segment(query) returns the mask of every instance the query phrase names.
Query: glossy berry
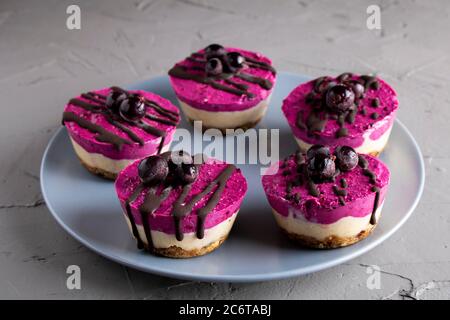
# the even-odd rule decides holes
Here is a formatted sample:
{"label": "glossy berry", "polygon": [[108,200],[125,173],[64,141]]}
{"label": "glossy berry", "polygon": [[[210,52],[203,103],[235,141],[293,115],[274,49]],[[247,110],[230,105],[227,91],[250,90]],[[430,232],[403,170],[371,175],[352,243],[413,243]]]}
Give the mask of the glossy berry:
{"label": "glossy berry", "polygon": [[111,90],[107,96],[106,99],[106,106],[110,109],[111,109],[113,113],[118,114],[121,103],[127,97],[126,93],[114,90]]}
{"label": "glossy berry", "polygon": [[344,112],[351,109],[354,105],[355,95],[349,87],[345,85],[336,85],[330,88],[329,88],[326,94],[326,105],[332,110],[339,113]]}
{"label": "glossy berry", "polygon": [[238,69],[242,68],[244,64],[245,60],[245,59],[240,53],[236,52],[229,52],[227,55],[227,59],[229,64],[231,68]]}
{"label": "glossy berry", "polygon": [[350,87],[354,94],[356,99],[358,99],[362,97],[365,91],[365,89],[363,85],[359,82],[355,80],[351,80],[345,83]]}
{"label": "glossy berry", "polygon": [[182,184],[188,184],[193,182],[197,179],[198,175],[198,169],[196,165],[192,163],[188,164],[182,163],[181,165],[176,168],[176,175],[179,180]]}
{"label": "glossy berry", "polygon": [[124,120],[132,122],[136,121],[144,117],[146,109],[142,96],[135,94],[136,95],[131,95],[127,98],[122,101],[120,105],[119,112],[120,115]]}
{"label": "glossy berry", "polygon": [[206,58],[209,59],[211,58],[224,56],[226,53],[226,51],[224,47],[218,44],[212,44],[208,46],[205,49]]}
{"label": "glossy berry", "polygon": [[323,182],[332,179],[336,173],[336,169],[334,160],[332,156],[327,156],[323,154],[316,154],[314,157],[308,160],[307,171],[309,176],[317,183]]}
{"label": "glossy berry", "polygon": [[306,154],[308,159],[312,159],[313,158],[317,155],[319,154],[327,157],[330,155],[330,151],[329,148],[319,144],[318,144],[311,146],[308,150]]}
{"label": "glossy berry", "polygon": [[152,184],[156,184],[161,182],[165,180],[169,172],[169,168],[168,165],[167,160],[160,156],[154,155],[156,156],[151,156],[142,160],[139,164],[138,169],[138,173],[140,178],[143,183],[148,185]]}
{"label": "glossy berry", "polygon": [[212,58],[207,61],[205,68],[206,73],[209,75],[215,76],[221,74],[223,70],[222,63],[220,59],[216,58]]}
{"label": "glossy berry", "polygon": [[322,93],[326,91],[328,89],[331,82],[331,78],[329,77],[320,77],[314,81],[314,91],[318,93]]}
{"label": "glossy berry", "polygon": [[349,171],[353,169],[357,166],[358,162],[358,155],[354,149],[348,146],[341,146],[336,148],[335,152],[336,160],[338,167],[341,171]]}

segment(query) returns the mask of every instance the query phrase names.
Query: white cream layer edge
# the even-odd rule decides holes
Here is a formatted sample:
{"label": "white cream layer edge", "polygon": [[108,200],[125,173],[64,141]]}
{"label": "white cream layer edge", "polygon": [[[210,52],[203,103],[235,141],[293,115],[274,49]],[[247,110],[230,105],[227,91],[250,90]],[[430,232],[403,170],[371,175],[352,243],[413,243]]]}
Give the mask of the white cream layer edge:
{"label": "white cream layer edge", "polygon": [[263,100],[253,107],[248,109],[233,111],[209,111],[192,107],[184,102],[179,100],[179,103],[186,117],[195,121],[203,121],[202,125],[209,128],[225,129],[230,128],[236,128],[251,123],[253,123],[262,118],[266,112],[270,100],[270,96],[264,100]]}
{"label": "white cream layer edge", "polygon": [[[87,151],[77,143],[71,138],[70,138],[75,151],[78,157],[86,164],[90,167],[101,169],[108,172],[112,173],[117,174],[121,171],[127,166],[138,159],[122,159],[118,160],[109,158],[101,154],[97,153],[91,153]],[[170,144],[163,146],[161,153],[169,149]]]}

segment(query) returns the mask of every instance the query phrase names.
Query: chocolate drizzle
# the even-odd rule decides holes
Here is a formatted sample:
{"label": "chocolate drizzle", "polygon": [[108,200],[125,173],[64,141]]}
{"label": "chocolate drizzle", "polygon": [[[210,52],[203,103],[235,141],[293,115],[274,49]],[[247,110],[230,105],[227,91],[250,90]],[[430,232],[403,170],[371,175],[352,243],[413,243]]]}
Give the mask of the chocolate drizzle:
{"label": "chocolate drizzle", "polygon": [[149,215],[154,213],[154,212],[168,196],[172,188],[170,186],[163,189],[159,195],[157,193],[157,187],[151,187],[145,196],[144,201],[140,207],[139,210],[141,214],[141,218],[144,230],[149,248],[153,247],[150,227],[149,222]]}
{"label": "chocolate drizzle", "polygon": [[169,70],[169,75],[174,77],[188,80],[192,80],[196,82],[206,84],[211,86],[216,89],[220,90],[240,96],[243,95],[248,95],[246,96],[251,97],[254,95],[246,90],[235,88],[237,87],[232,87],[224,85],[217,81],[212,78],[210,78],[198,73],[191,73],[188,68],[183,66],[178,65],[173,67],[173,68]]}
{"label": "chocolate drizzle", "polygon": [[321,113],[313,111],[314,112],[311,112],[307,118],[306,123],[307,128],[310,133],[322,132],[324,130],[328,120],[328,114],[326,113]]}
{"label": "chocolate drizzle", "polygon": [[[298,205],[301,199],[299,194],[294,190],[294,186],[300,186],[305,182],[305,186],[310,196],[319,197],[321,193],[316,183],[338,181],[332,186],[332,190],[337,199],[339,205],[344,206],[346,203],[346,198],[348,194],[348,182],[343,176],[338,180],[341,171],[338,167],[332,179],[315,181],[311,175],[310,168],[311,160],[319,154],[326,154],[326,150],[323,150],[324,147],[320,145],[312,145],[305,155],[299,151],[289,157],[280,163],[279,169],[284,177],[288,178],[292,173],[292,169],[288,169],[288,161],[294,157],[296,168],[294,172],[298,173],[294,180],[286,181],[285,191],[286,195],[283,197],[288,201],[292,201]],[[370,186],[370,191],[375,193],[374,203],[371,215],[370,222],[373,225],[377,223],[376,218],[376,212],[379,207],[380,195],[380,189],[377,185],[377,177],[375,173],[369,169],[369,161],[362,155],[358,155],[358,164],[363,175],[369,178]]]}
{"label": "chocolate drizzle", "polygon": [[309,180],[307,183],[307,186],[309,194],[315,197],[318,197],[320,195],[320,191],[318,189],[316,185],[313,181]]}
{"label": "chocolate drizzle", "polygon": [[378,187],[374,186],[373,186],[371,190],[373,192],[375,192],[375,196],[374,205],[372,213],[370,220],[370,224],[375,225],[377,222],[376,216],[376,212],[379,206],[380,189]]}
{"label": "chocolate drizzle", "polygon": [[358,158],[358,164],[361,168],[366,169],[368,166],[368,162],[366,158],[365,160],[365,157],[361,155],[359,155]]}
{"label": "chocolate drizzle", "polygon": [[[223,73],[216,76],[209,76],[204,72],[204,68],[197,66],[188,67],[178,64],[168,71],[170,76],[182,79],[195,81],[196,82],[209,85],[216,89],[240,96],[244,95],[249,98],[253,98],[254,94],[248,91],[249,86],[245,84],[235,82],[231,78],[235,77],[250,83],[256,84],[265,90],[269,90],[273,87],[273,83],[270,80],[245,73],[240,70],[232,73]],[[250,57],[244,56],[245,61],[244,63],[250,68],[256,68],[270,71],[274,74],[276,74],[276,70],[268,63],[254,59]],[[193,53],[186,60],[204,65],[207,62],[204,53]],[[219,82],[222,79],[227,85]],[[191,71],[202,71],[195,73]]]}
{"label": "chocolate drizzle", "polygon": [[[176,239],[181,242],[184,237],[182,230],[182,221],[184,217],[192,211],[194,207],[199,201],[212,192],[212,193],[204,206],[197,211],[197,238],[202,239],[204,236],[204,223],[207,216],[217,205],[228,180],[236,169],[235,165],[227,165],[224,170],[199,193],[195,195],[187,202],[185,202],[192,188],[192,184],[188,184],[183,186],[180,194],[174,203],[172,209],[171,214],[174,220]],[[151,229],[149,223],[150,217],[160,206],[162,202],[168,198],[173,188],[171,185],[165,185],[160,188],[157,186],[146,187],[142,182],[125,202],[127,215],[131,225],[133,234],[137,241],[138,249],[143,249],[143,242],[139,235],[136,223],[131,212],[130,204],[137,199],[140,194],[145,190],[144,202],[140,205],[139,210],[148,246],[146,249],[151,250],[153,246],[151,234]]]}
{"label": "chocolate drizzle", "polygon": [[[130,140],[125,139],[112,132],[108,131],[102,127],[74,114],[71,112],[64,112],[62,122],[75,122],[80,126],[94,133],[100,133],[94,138],[98,141],[111,143],[120,151],[123,145],[135,142],[142,146],[144,145],[144,141],[125,124],[138,127],[142,129],[148,133],[161,138],[160,144],[158,148],[158,153],[160,153],[165,141],[166,132],[156,128],[141,120],[132,122],[123,120],[112,112],[106,105],[106,96],[92,92],[81,94],[81,97],[89,101],[86,101],[75,98],[70,100],[69,104],[82,108],[93,113],[102,114],[109,123],[117,128],[127,134]],[[145,99],[144,102],[146,106],[152,108],[159,114],[166,118],[161,118],[147,113],[144,117],[150,120],[168,125],[176,126],[178,119],[178,113],[168,109],[164,108],[155,102]],[[111,90],[128,93],[128,91],[118,87],[110,87]]]}
{"label": "chocolate drizzle", "polygon": [[176,231],[176,237],[180,242],[183,238],[181,221],[187,214],[191,212],[196,203],[213,190],[217,186],[215,190],[204,207],[198,210],[197,231],[197,237],[201,240],[204,236],[204,222],[207,215],[217,204],[224,189],[227,181],[234,171],[236,167],[233,165],[228,165],[204,190],[193,197],[189,202],[185,203],[185,199],[189,193],[191,186],[190,184],[184,186],[181,194],[174,204],[172,212],[174,219]]}
{"label": "chocolate drizzle", "polygon": [[267,79],[262,78],[254,76],[249,74],[243,73],[237,73],[235,76],[241,79],[251,83],[257,84],[262,88],[268,90],[270,90],[271,89],[273,84]]}
{"label": "chocolate drizzle", "polygon": [[142,249],[144,246],[143,247],[143,242],[139,234],[135,220],[131,211],[131,209],[130,204],[135,201],[145,187],[141,184],[140,184],[125,202],[126,211],[132,230],[132,232],[137,242],[137,245],[138,249]]}

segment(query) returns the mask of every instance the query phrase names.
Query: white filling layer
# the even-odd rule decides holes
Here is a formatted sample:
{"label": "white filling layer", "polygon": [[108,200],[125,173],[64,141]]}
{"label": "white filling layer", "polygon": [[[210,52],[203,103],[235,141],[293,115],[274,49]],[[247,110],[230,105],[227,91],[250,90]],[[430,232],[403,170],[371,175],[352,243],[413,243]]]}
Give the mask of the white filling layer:
{"label": "white filling layer", "polygon": [[[70,138],[77,156],[86,164],[91,167],[101,169],[108,172],[112,173],[117,174],[121,171],[127,166],[137,159],[122,159],[118,160],[109,158],[101,154],[97,153],[91,153],[87,151],[77,143],[71,138]],[[170,144],[166,144],[168,145],[163,146],[162,152],[168,151]]]}
{"label": "white filling layer", "polygon": [[[371,128],[373,129],[366,131],[363,136],[364,140],[363,144],[355,149],[356,152],[361,154],[380,153],[384,149],[387,143],[392,129],[392,124],[377,140],[373,140],[369,137],[375,128]],[[301,150],[304,151],[308,150],[312,145],[301,140],[295,136],[295,138]],[[380,122],[381,126],[385,122]]]}
{"label": "white filling layer", "polygon": [[[191,250],[200,249],[209,245],[214,242],[215,242],[228,235],[232,227],[238,212],[238,211],[229,218],[209,229],[205,229],[204,236],[202,239],[198,239],[195,232],[185,233],[182,241],[177,241],[175,234],[169,234],[159,231],[151,230],[151,235],[154,248],[168,248],[172,246],[176,246],[184,250]],[[148,244],[145,234],[144,227],[141,225],[137,225],[137,229],[140,237],[145,244]],[[131,224],[127,216],[125,216],[130,232],[132,232]]]}
{"label": "white filling layer", "polygon": [[249,109],[234,111],[209,111],[195,108],[179,100],[180,105],[186,117],[192,120],[202,121],[204,126],[209,128],[228,129],[236,128],[246,124],[253,123],[260,120],[265,114],[270,100],[270,96],[255,106]]}
{"label": "white filling layer", "polygon": [[[344,237],[352,237],[357,235],[369,226],[371,214],[364,217],[350,217],[352,216],[345,217],[331,224],[321,224],[312,222],[307,220],[301,215],[294,217],[291,211],[287,217],[280,214],[275,210],[273,209],[273,214],[279,226],[290,233],[314,238],[317,240],[322,241],[331,236]],[[381,204],[375,213],[376,221],[379,219],[383,204]]]}

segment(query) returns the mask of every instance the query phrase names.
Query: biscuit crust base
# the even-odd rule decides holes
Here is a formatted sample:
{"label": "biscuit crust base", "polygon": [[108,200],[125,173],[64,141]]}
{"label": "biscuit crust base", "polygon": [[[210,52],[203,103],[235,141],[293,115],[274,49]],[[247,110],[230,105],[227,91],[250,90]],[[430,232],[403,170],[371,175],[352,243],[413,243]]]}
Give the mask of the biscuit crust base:
{"label": "biscuit crust base", "polygon": [[114,173],[95,167],[93,167],[87,164],[79,157],[78,158],[83,166],[91,173],[98,176],[114,181],[116,179],[117,175],[118,174]]}
{"label": "biscuit crust base", "polygon": [[144,246],[145,250],[155,253],[155,254],[171,258],[190,258],[204,255],[209,253],[213,251],[219,247],[226,239],[228,235],[227,235],[212,243],[208,245],[198,249],[188,250],[183,249],[177,246],[173,246],[166,248],[150,248],[145,243]]}
{"label": "biscuit crust base", "polygon": [[288,237],[290,239],[296,243],[304,247],[312,248],[317,249],[331,249],[343,247],[351,245],[360,241],[364,239],[370,235],[375,228],[377,224],[373,225],[369,224],[367,228],[359,233],[355,236],[347,237],[340,237],[332,235],[323,240],[319,240],[313,237],[301,235],[289,232],[281,227],[280,228]]}
{"label": "biscuit crust base", "polygon": [[[225,136],[227,129],[232,129],[234,130],[241,129],[245,131],[249,129],[254,127],[262,120],[263,116],[261,117],[260,117],[254,121],[245,123],[245,124],[238,126],[229,128],[219,128],[206,126],[202,126],[202,132],[204,133],[206,130],[211,129],[216,129],[220,130]],[[187,121],[193,126],[194,125],[194,121],[196,121],[199,119],[192,119],[186,116]]]}

